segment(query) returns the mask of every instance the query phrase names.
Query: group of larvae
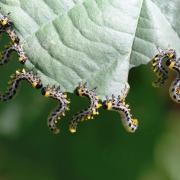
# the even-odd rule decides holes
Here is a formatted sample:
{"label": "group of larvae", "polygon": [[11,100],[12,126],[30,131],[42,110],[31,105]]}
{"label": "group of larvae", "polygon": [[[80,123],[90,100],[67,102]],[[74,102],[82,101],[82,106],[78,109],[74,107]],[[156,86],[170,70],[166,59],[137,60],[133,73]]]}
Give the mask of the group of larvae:
{"label": "group of larvae", "polygon": [[[124,127],[127,131],[132,133],[136,131],[138,127],[138,120],[133,117],[130,109],[128,105],[125,100],[129,90],[129,86],[125,86],[123,92],[121,92],[121,96],[116,97],[113,95],[109,98],[107,97],[105,101],[102,102],[96,94],[95,92],[96,88],[90,90],[87,85],[87,83],[80,83],[75,90],[77,95],[88,99],[90,104],[88,108],[82,110],[74,115],[71,120],[69,126],[69,130],[71,133],[75,133],[77,129],[78,124],[83,121],[92,119],[99,114],[99,108],[103,107],[105,109],[118,112],[120,114],[122,123]],[[11,77],[7,91],[3,95],[0,91],[0,101],[7,101],[13,98],[18,88],[21,81],[24,80],[28,81],[33,88],[40,89],[43,96],[51,98],[57,100],[59,104],[57,108],[51,112],[48,118],[47,122],[48,128],[55,134],[59,134],[60,130],[57,126],[58,121],[69,109],[70,100],[67,96],[67,93],[61,91],[59,87],[51,86],[43,86],[41,80],[36,73],[24,69],[20,70],[17,70]],[[152,59],[152,67],[158,78],[158,80],[154,82],[154,85],[157,86],[164,84],[168,77],[168,70],[164,66],[163,61],[165,61],[165,65],[171,70],[177,71],[178,76],[172,84],[170,88],[170,95],[175,102],[180,102],[180,66],[176,58],[176,53],[174,49],[168,49],[160,52]],[[14,51],[18,53],[20,63],[25,64],[28,58],[24,51],[19,39],[15,32],[13,28],[13,23],[7,16],[1,15],[0,18],[0,33],[6,33],[10,37],[11,41],[10,45],[5,49],[1,55],[0,65],[6,64],[9,60],[10,54]]]}

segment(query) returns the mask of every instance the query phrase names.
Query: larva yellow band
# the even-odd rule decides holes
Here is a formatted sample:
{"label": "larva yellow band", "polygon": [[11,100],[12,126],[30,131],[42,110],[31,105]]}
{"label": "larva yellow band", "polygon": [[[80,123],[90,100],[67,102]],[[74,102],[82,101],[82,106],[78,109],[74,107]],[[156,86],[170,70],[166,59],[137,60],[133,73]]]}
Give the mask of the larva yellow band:
{"label": "larva yellow band", "polygon": [[32,85],[35,89],[38,83],[37,82],[33,82]]}
{"label": "larva yellow band", "polygon": [[112,104],[109,100],[109,102],[107,102],[107,110],[111,110],[112,108]]}
{"label": "larva yellow band", "polygon": [[169,66],[170,70],[171,69],[174,67],[175,63],[176,62],[172,61]]}

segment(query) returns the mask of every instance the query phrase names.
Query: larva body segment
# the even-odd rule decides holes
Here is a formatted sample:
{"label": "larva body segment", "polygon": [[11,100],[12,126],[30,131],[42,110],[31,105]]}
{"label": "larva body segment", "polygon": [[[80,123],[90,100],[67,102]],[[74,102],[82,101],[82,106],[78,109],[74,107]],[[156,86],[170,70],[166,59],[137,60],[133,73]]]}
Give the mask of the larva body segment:
{"label": "larva body segment", "polygon": [[2,30],[6,30],[4,29],[12,27],[13,23],[12,22],[8,17],[4,15],[0,15],[0,29]]}
{"label": "larva body segment", "polygon": [[170,87],[169,90],[170,97],[173,98],[171,99],[177,103],[180,103],[180,65],[177,61],[176,63],[172,62],[171,63],[171,69],[172,69],[177,72],[177,78],[172,82]]}
{"label": "larva body segment", "polygon": [[51,87],[47,86],[42,88],[42,95],[46,97],[49,97],[58,101],[59,103],[58,107],[50,114],[47,123],[49,128],[54,134],[58,134],[60,131],[61,130],[57,127],[57,123],[61,116],[65,116],[65,113],[68,109],[69,111],[69,105],[70,101],[67,98],[67,94],[62,92],[60,89],[61,88]]}
{"label": "larva body segment", "polygon": [[0,100],[2,101],[6,101],[11,99],[15,96],[17,89],[19,85],[22,80],[27,80],[33,87],[38,89],[42,87],[42,85],[41,81],[37,75],[36,75],[31,71],[27,71],[27,73],[24,69],[20,71],[18,69],[18,72],[17,70],[15,74],[11,76],[11,81],[9,83],[9,87],[6,93],[5,94],[1,94],[0,92]]}
{"label": "larva body segment", "polygon": [[168,71],[163,64],[163,61],[172,60],[176,61],[176,53],[174,49],[168,49],[164,51],[162,51],[156,55],[155,56],[151,61],[152,69],[155,73],[158,79],[157,80],[153,82],[153,86],[156,87],[158,87],[164,84],[168,78]]}
{"label": "larva body segment", "polygon": [[69,129],[71,133],[75,133],[77,129],[77,125],[82,121],[92,119],[94,118],[94,116],[99,114],[98,109],[102,106],[99,99],[96,95],[95,93],[95,89],[91,90],[88,89],[86,83],[84,84],[80,83],[76,90],[77,95],[86,97],[88,98],[90,102],[90,106],[87,108],[75,114],[72,119],[69,126]]}
{"label": "larva body segment", "polygon": [[121,116],[122,123],[125,129],[129,132],[134,133],[138,127],[138,120],[133,118],[132,119],[132,114],[130,112],[129,105],[125,103],[125,99],[127,95],[129,88],[130,87],[126,87],[122,96],[118,96],[116,99],[114,95],[113,94],[111,99],[106,98],[108,99],[102,103],[104,108],[105,109],[118,112]]}

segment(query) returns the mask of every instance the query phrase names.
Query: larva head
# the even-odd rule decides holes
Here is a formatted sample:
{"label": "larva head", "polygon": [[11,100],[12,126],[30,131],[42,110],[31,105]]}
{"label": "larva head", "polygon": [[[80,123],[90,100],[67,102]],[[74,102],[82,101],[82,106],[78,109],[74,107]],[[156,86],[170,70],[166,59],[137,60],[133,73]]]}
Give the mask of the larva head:
{"label": "larva head", "polygon": [[112,101],[111,100],[107,100],[103,102],[103,108],[109,110],[113,109],[112,108]]}
{"label": "larva head", "polygon": [[82,83],[80,84],[79,85],[76,89],[76,94],[79,96],[83,96],[87,93],[85,92],[88,91],[86,84],[87,83],[83,84]]}
{"label": "larva head", "polygon": [[172,60],[176,60],[176,53],[175,49],[167,49],[164,53],[167,57],[168,59]]}
{"label": "larva head", "polygon": [[22,64],[24,64],[27,60],[27,56],[23,53],[24,54],[20,54],[19,58],[19,62]]}
{"label": "larva head", "polygon": [[5,28],[12,26],[12,21],[8,19],[10,18],[6,17],[8,16],[2,15],[0,18],[1,27],[2,26]]}
{"label": "larva head", "polygon": [[28,78],[34,88],[38,89],[42,88],[42,83],[39,77],[35,74],[34,73],[33,71],[26,72],[24,68],[22,71],[22,72],[26,77],[27,75],[27,80]]}
{"label": "larva head", "polygon": [[43,96],[48,97],[50,96],[51,89],[48,87],[43,87],[41,91],[41,92]]}

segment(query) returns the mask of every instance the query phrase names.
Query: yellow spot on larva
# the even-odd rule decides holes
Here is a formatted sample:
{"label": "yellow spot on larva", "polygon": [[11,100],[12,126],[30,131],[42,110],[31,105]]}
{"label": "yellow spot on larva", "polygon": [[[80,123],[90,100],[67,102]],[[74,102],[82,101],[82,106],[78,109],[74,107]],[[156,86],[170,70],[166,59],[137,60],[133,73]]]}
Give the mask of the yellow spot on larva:
{"label": "yellow spot on larva", "polygon": [[19,75],[20,73],[17,69],[16,71],[16,75]]}
{"label": "yellow spot on larva", "polygon": [[69,130],[71,133],[75,133],[76,131],[76,129],[71,127],[70,126]]}
{"label": "yellow spot on larva", "polygon": [[176,91],[177,94],[180,95],[180,89],[179,87]]}
{"label": "yellow spot on larva", "polygon": [[136,126],[138,125],[138,120],[136,119],[132,119],[132,124]]}
{"label": "yellow spot on larva", "polygon": [[35,89],[38,83],[37,82],[33,82],[32,85]]}
{"label": "yellow spot on larva", "polygon": [[49,91],[46,91],[44,96],[47,97],[49,97],[50,93]]}
{"label": "yellow spot on larva", "polygon": [[83,95],[82,90],[80,87],[78,90],[77,88],[77,92],[79,96],[82,96]]}
{"label": "yellow spot on larva", "polygon": [[99,97],[97,96],[94,97],[98,100],[99,100]]}
{"label": "yellow spot on larva", "polygon": [[171,59],[174,57],[174,54],[171,53],[171,55],[170,53],[168,57]]}
{"label": "yellow spot on larva", "polygon": [[5,26],[7,23],[7,19],[2,21],[2,25]]}
{"label": "yellow spot on larva", "polygon": [[97,109],[101,107],[103,105],[98,103],[95,105]]}
{"label": "yellow spot on larva", "polygon": [[171,69],[174,67],[175,63],[176,62],[172,61],[169,66],[170,70]]}
{"label": "yellow spot on larva", "polygon": [[88,114],[87,119],[91,119],[91,116],[89,115]]}
{"label": "yellow spot on larva", "polygon": [[112,108],[112,103],[111,102],[107,102],[107,110],[111,110]]}

